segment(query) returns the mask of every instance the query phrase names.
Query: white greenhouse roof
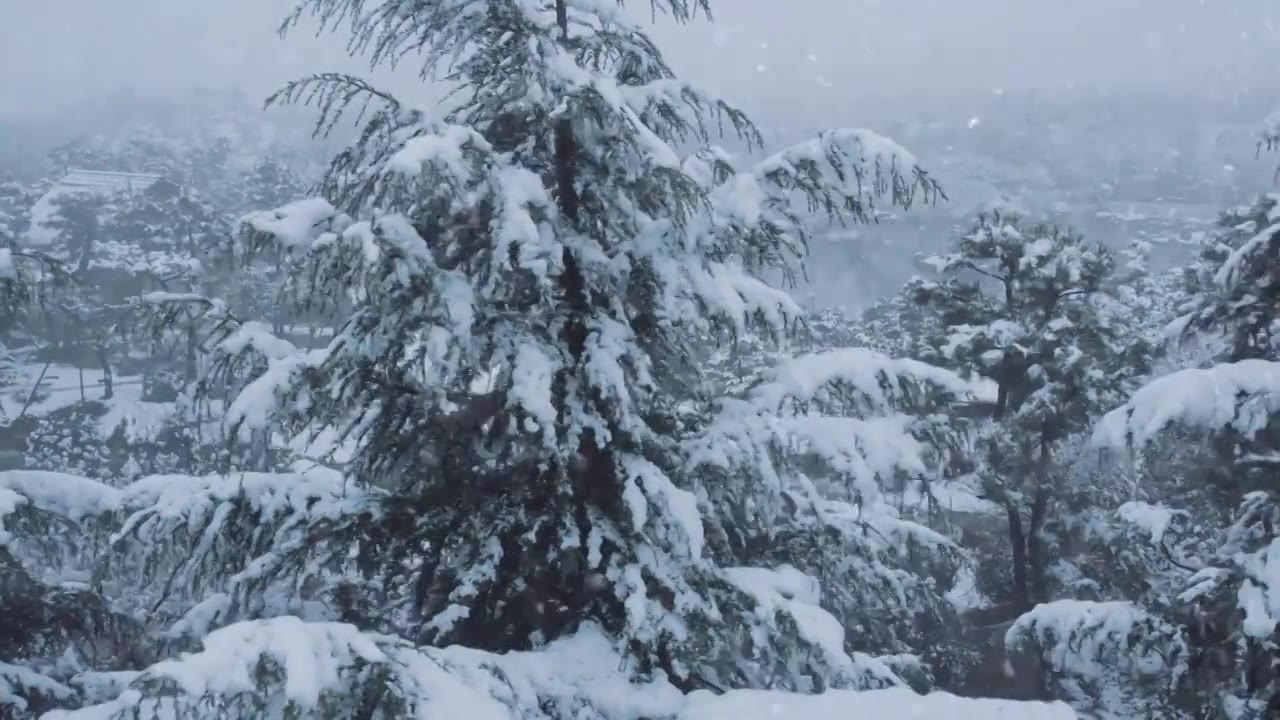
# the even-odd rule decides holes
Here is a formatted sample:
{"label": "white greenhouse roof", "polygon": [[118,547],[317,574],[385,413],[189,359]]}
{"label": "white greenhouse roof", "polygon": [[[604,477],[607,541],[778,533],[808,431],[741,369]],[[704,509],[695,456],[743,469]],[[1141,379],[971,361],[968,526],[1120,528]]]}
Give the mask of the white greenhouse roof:
{"label": "white greenhouse roof", "polygon": [[47,246],[56,240],[59,231],[47,225],[55,213],[55,199],[75,194],[107,195],[126,190],[145,190],[159,181],[162,176],[154,174],[72,169],[42,196],[32,208],[31,225],[27,233],[27,243],[34,246]]}

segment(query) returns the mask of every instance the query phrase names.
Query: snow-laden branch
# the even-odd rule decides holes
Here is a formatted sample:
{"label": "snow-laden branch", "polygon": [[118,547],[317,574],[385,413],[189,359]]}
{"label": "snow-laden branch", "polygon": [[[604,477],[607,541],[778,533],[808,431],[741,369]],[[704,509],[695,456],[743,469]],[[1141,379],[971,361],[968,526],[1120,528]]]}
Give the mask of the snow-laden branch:
{"label": "snow-laden branch", "polygon": [[1113,688],[1140,682],[1158,682],[1174,688],[1186,673],[1189,651],[1180,629],[1130,602],[1118,601],[1103,602],[1060,600],[1040,605],[1019,617],[1006,633],[1005,644],[1010,650],[1029,649],[1040,655],[1052,671],[1052,679],[1079,693],[1083,689],[1085,697],[1072,698],[1078,701],[1104,703],[1117,700],[1101,688],[1109,686]]}
{"label": "snow-laden branch", "polygon": [[[906,675],[907,669],[845,651],[841,627],[822,607],[845,619],[899,615],[942,618],[949,612],[941,595],[956,570],[961,553],[950,540],[905,519],[888,503],[884,493],[913,477],[927,489],[929,479],[938,477],[950,443],[959,443],[962,433],[937,414],[947,402],[980,394],[979,388],[953,373],[918,362],[896,359],[859,348],[811,354],[782,361],[741,398],[722,399],[718,413],[687,446],[688,460],[706,507],[713,509],[708,542],[721,543],[752,564],[792,563],[801,570],[738,569],[729,578],[756,598],[758,607],[772,609],[775,624],[781,617],[812,644],[828,673],[863,688]],[[887,654],[919,652],[925,640],[902,628],[886,628],[858,641],[862,650]],[[821,599],[803,580],[805,572],[824,578],[826,597]]]}
{"label": "snow-laden branch", "polygon": [[682,170],[710,192],[713,234],[720,244],[737,237],[737,251],[746,261],[757,262],[784,260],[787,253],[802,254],[807,241],[806,221],[795,212],[794,203],[800,201],[837,219],[862,223],[876,220],[876,203],[884,199],[888,205],[908,209],[918,198],[930,203],[942,195],[939,186],[919,165],[916,157],[894,142],[869,130],[845,128],[825,131],[810,140],[780,150],[753,167],[739,172],[728,153],[715,146],[686,157]]}
{"label": "snow-laden branch", "polygon": [[1126,404],[1106,414],[1096,426],[1093,437],[1094,446],[1117,449],[1137,448],[1150,443],[1172,425],[1203,431],[1231,430],[1249,437],[1264,429],[1280,408],[1280,363],[1254,359],[1210,367],[1181,370],[1153,380],[1134,394]]}
{"label": "snow-laden branch", "polygon": [[61,473],[26,471],[0,471],[0,517],[28,506],[71,522],[97,521],[74,541],[82,545],[92,541],[94,533],[109,528],[111,550],[96,557],[95,575],[114,587],[137,579],[138,587],[153,586],[154,592],[132,592],[126,600],[133,607],[183,616],[170,632],[173,637],[196,636],[231,619],[287,611],[299,591],[321,596],[331,586],[349,579],[342,575],[352,543],[358,539],[362,518],[371,520],[381,514],[379,493],[350,487],[339,474],[317,468],[292,474],[238,473],[200,477],[172,475],[144,477],[119,490],[89,479]]}
{"label": "snow-laden branch", "polygon": [[724,568],[724,575],[734,586],[754,599],[759,611],[775,627],[783,617],[794,625],[794,630],[804,641],[812,646],[818,656],[815,665],[824,667],[836,686],[858,688],[890,687],[903,684],[902,680],[888,664],[864,653],[847,651],[845,645],[845,629],[839,620],[821,606],[821,589],[817,580],[788,565],[772,569],[745,567]]}
{"label": "snow-laden branch", "polygon": [[815,695],[769,690],[736,690],[721,695],[703,691],[685,696],[663,680],[636,681],[621,670],[623,661],[602,631],[592,625],[539,651],[496,654],[460,648],[421,649],[387,636],[363,633],[350,625],[302,622],[292,617],[236,624],[208,635],[202,651],[152,665],[134,678],[119,698],[79,710],[50,712],[45,720],[157,720],[215,711],[233,716],[277,720],[294,717],[339,718],[358,716],[430,719],[459,717],[477,720],[553,720],[569,716],[582,720],[767,720],[779,717],[842,720],[852,712],[874,717],[923,717],[948,712],[977,720],[1017,717],[1027,720],[1074,720],[1075,715],[1065,704],[960,698],[943,693],[920,695],[903,687],[866,691],[833,690]]}
{"label": "snow-laden branch", "polygon": [[1186,510],[1174,509],[1141,501],[1128,501],[1115,510],[1118,518],[1147,536],[1151,543],[1157,546],[1162,546],[1166,535],[1177,520],[1190,517]]}
{"label": "snow-laden branch", "polygon": [[769,195],[799,193],[809,201],[813,209],[821,209],[836,217],[847,215],[860,222],[874,219],[876,200],[887,196],[890,206],[909,208],[919,195],[925,202],[932,202],[941,194],[939,185],[923,170],[915,156],[892,140],[866,129],[843,128],[823,132],[814,138],[787,148],[767,158],[756,167],[753,173]]}
{"label": "snow-laden branch", "polygon": [[1272,243],[1280,237],[1280,204],[1272,209],[1268,220],[1273,224],[1264,228],[1238,248],[1232,251],[1214,276],[1214,283],[1227,290],[1233,289],[1241,282],[1249,264]]}
{"label": "snow-laden branch", "polygon": [[242,221],[251,231],[278,242],[286,248],[306,248],[328,233],[351,223],[348,217],[344,224],[343,216],[326,200],[319,198],[310,198],[292,202],[276,209],[255,212],[245,216]]}
{"label": "snow-laden branch", "polygon": [[636,720],[674,716],[684,701],[678,690],[664,682],[632,683],[618,671],[622,661],[601,631],[590,625],[541,651],[500,655],[463,648],[421,649],[394,637],[361,632],[352,625],[301,621],[293,616],[238,623],[210,633],[203,641],[203,650],[150,666],[115,700],[79,710],[46,714],[46,720],[114,720],[126,718],[154,719],[193,716],[213,710],[234,716],[276,720],[293,717],[340,718],[359,716],[417,718],[465,717],[480,720],[554,720],[566,712],[584,720]]}
{"label": "snow-laden branch", "polygon": [[145,598],[153,612],[163,607],[183,615],[169,632],[174,637],[195,637],[229,620],[288,611],[291,605],[324,595],[336,583],[348,581],[350,543],[358,539],[361,518],[375,518],[380,514],[379,495],[352,487],[336,473],[316,468],[300,474],[235,473],[219,477],[156,476],[140,479],[124,490],[120,525],[111,538],[116,551],[109,561],[113,573],[124,576],[140,573],[143,581],[157,581],[158,592]]}
{"label": "snow-laden branch", "polygon": [[63,702],[73,702],[78,694],[71,686],[24,666],[0,661],[0,712],[9,711],[23,712],[30,708],[30,698],[37,698]]}
{"label": "snow-laden branch", "polygon": [[781,411],[789,407],[798,410],[816,404],[831,404],[838,398],[850,402],[849,411],[868,413],[887,413],[903,407],[919,407],[931,395],[945,399],[971,399],[985,394],[985,386],[978,385],[948,370],[911,359],[896,358],[861,348],[844,348],[813,354],[801,355],[781,362],[768,374],[765,381],[750,392],[755,404]]}
{"label": "snow-laden branch", "polygon": [[[930,415],[940,403],[982,395],[982,388],[946,370],[915,361],[892,358],[864,349],[844,349],[796,357],[782,362],[742,400],[723,400],[721,411],[690,446],[690,461],[696,468],[750,468],[775,492],[808,494],[814,490],[791,486],[798,478],[785,466],[802,456],[818,457],[835,476],[845,476],[866,501],[878,497],[882,486],[900,473],[923,476],[931,467],[929,443],[938,439]],[[789,455],[793,461],[777,462]]]}

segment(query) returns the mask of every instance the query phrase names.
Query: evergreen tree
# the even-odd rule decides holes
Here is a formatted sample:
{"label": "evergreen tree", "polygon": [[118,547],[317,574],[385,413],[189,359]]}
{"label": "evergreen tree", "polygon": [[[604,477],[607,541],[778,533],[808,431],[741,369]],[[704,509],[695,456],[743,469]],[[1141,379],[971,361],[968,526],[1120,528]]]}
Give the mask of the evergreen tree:
{"label": "evergreen tree", "polygon": [[[940,507],[930,488],[943,481],[966,442],[963,427],[945,416],[950,403],[970,401],[980,389],[946,370],[857,348],[844,348],[783,359],[740,397],[722,399],[716,415],[692,444],[691,461],[704,477],[699,494],[709,499],[708,546],[725,563],[787,568],[825,579],[821,605],[843,621],[849,646],[860,651],[845,672],[862,676],[858,685],[894,684],[897,675],[928,687],[934,680],[955,681],[961,663],[952,646],[955,613],[943,596],[953,585],[966,557],[951,539],[927,527]],[[768,573],[761,567],[740,567],[731,571],[758,584]],[[813,631],[793,609],[797,630],[803,637]],[[793,668],[792,675],[812,674]]]}
{"label": "evergreen tree", "polygon": [[[277,335],[284,332],[290,309],[287,303],[278,302],[278,291],[288,267],[279,257],[264,256],[251,263],[226,265],[232,290],[227,299],[232,299],[235,311],[242,316],[269,321]],[[234,208],[237,216],[256,210],[277,207],[306,196],[307,189],[302,179],[292,167],[279,158],[268,156],[259,159],[251,169],[241,175],[237,181]],[[306,317],[307,313],[303,316],[313,322],[313,326],[327,323],[324,317]]]}
{"label": "evergreen tree", "polygon": [[1021,612],[1049,599],[1051,588],[1048,524],[1066,479],[1054,456],[1065,441],[1089,428],[1094,416],[1122,399],[1128,379],[1142,371],[1142,346],[1130,347],[1098,300],[1114,273],[1115,259],[1103,247],[1090,245],[1071,229],[1025,221],[1017,215],[997,211],[981,215],[952,252],[929,260],[947,279],[917,284],[918,301],[935,309],[945,330],[933,343],[940,363],[974,372],[996,383],[992,423],[983,441],[982,471],[988,497],[1005,507],[1012,558],[1012,602]]}
{"label": "evergreen tree", "polygon": [[[69,554],[67,541],[77,539],[64,535],[58,519],[76,515],[74,509],[51,515],[28,501],[35,495],[70,509],[80,501],[73,489],[40,487],[38,475],[25,492],[19,492],[11,481],[0,482],[0,611],[7,619],[0,631],[0,713],[6,717],[31,716],[79,697],[80,693],[66,682],[84,657],[95,656],[105,670],[124,669],[130,663],[145,662],[147,657],[135,653],[140,632],[137,624],[111,610],[99,596],[72,583],[52,586],[31,569],[62,563]],[[56,261],[6,243],[0,250],[0,340],[4,337],[52,283],[65,277]],[[14,542],[17,537],[28,534],[41,539],[35,543]],[[70,490],[61,496],[56,490]]]}
{"label": "evergreen tree", "polygon": [[[1169,685],[1146,692],[1146,706],[1163,708],[1160,717],[1270,717],[1280,711],[1280,686],[1273,659],[1279,650],[1269,556],[1275,536],[1276,504],[1272,477],[1278,437],[1274,419],[1280,406],[1280,371],[1270,327],[1276,314],[1271,290],[1280,240],[1280,221],[1275,198],[1265,196],[1252,206],[1227,213],[1186,274],[1188,294],[1174,339],[1208,347],[1208,366],[1184,368],[1154,379],[1101,421],[1093,439],[1099,447],[1132,450],[1136,483],[1153,484],[1170,505],[1160,507],[1125,505],[1119,509],[1153,530],[1154,545],[1176,570],[1171,582],[1159,563],[1148,563],[1145,586],[1167,585],[1168,593],[1134,594],[1141,603],[1134,612],[1155,621],[1122,634],[1117,629],[1093,645],[1103,653],[1134,643],[1157,650],[1163,661],[1152,668],[1171,677]],[[1082,669],[1077,642],[1058,656]],[[1114,670],[1114,664],[1093,665],[1094,677]],[[1077,623],[1083,619],[1078,613],[1063,613],[1060,622]],[[1057,637],[1068,637],[1060,624]],[[1207,433],[1210,442],[1196,441]],[[1177,534],[1171,543],[1162,536]]]}
{"label": "evergreen tree", "polygon": [[[734,605],[732,588],[703,568],[703,530],[696,498],[679,485],[675,405],[694,374],[692,341],[719,321],[738,327],[755,315],[781,329],[790,302],[749,273],[797,257],[800,248],[788,197],[794,191],[863,220],[876,194],[907,205],[915,188],[932,186],[895,147],[859,133],[832,133],[767,162],[759,171],[703,186],[685,172],[669,143],[702,135],[703,109],[757,139],[742,114],[674,79],[658,53],[623,13],[558,5],[539,8],[513,5],[494,10],[510,33],[466,53],[454,68],[466,98],[441,124],[387,100],[354,149],[338,158],[324,188],[335,209],[308,203],[291,211],[321,209],[317,217],[270,216],[253,223],[259,236],[297,248],[320,236],[312,278],[376,281],[326,358],[308,371],[310,382],[335,383],[300,421],[359,430],[363,442],[350,468],[365,481],[397,487],[422,529],[405,544],[457,545],[458,568],[423,558],[413,572],[419,639],[496,649],[519,648],[572,631],[585,619],[596,620],[629,644],[644,669],[661,668],[676,678],[710,677],[717,684],[751,683],[748,667],[677,662],[689,640],[727,648],[717,616]],[[374,59],[422,42],[428,69],[453,54],[457,38],[479,30],[480,17],[423,6],[414,14],[412,33],[388,12],[356,27],[357,37],[374,41]],[[318,89],[327,104],[340,93],[373,92],[346,78],[320,77],[288,88],[284,100]],[[718,196],[744,197],[753,185],[763,206],[742,217],[705,208],[737,209]],[[687,614],[688,630],[675,633],[664,627],[671,613]],[[700,8],[677,2],[667,8],[678,20],[690,19]],[[351,254],[369,243],[390,244],[376,256]],[[449,440],[404,446],[405,434]],[[276,390],[287,398],[307,387],[294,382]],[[358,219],[372,205],[397,213]],[[293,227],[318,228],[302,238],[280,232]],[[476,391],[477,374],[487,370],[489,391]],[[343,3],[316,3],[326,13],[347,8]],[[399,399],[389,406],[384,395],[393,386]]]}
{"label": "evergreen tree", "polygon": [[0,183],[0,240],[7,242],[15,242],[24,236],[30,226],[30,211],[37,198],[33,189],[17,182],[11,181]]}
{"label": "evergreen tree", "polygon": [[1225,361],[1237,361],[1250,358],[1280,359],[1280,340],[1272,337],[1275,322],[1280,316],[1280,295],[1274,287],[1280,263],[1280,195],[1262,195],[1253,205],[1224,214],[1219,223],[1220,232],[1211,235],[1190,274],[1191,311],[1182,324],[1185,334],[1222,333],[1227,346],[1219,357]]}
{"label": "evergreen tree", "polygon": [[236,187],[240,191],[235,203],[235,209],[242,212],[278,207],[306,196],[306,185],[295,169],[282,159],[274,156],[267,156],[258,159],[251,169],[240,174],[236,182]]}
{"label": "evergreen tree", "polygon": [[[938,189],[906,151],[868,131],[829,131],[742,172],[714,147],[681,160],[674,146],[710,143],[710,129],[723,122],[751,144],[760,137],[743,113],[675,78],[655,46],[619,6],[573,0],[362,3],[357,0],[310,0],[297,11],[351,26],[354,46],[377,64],[417,53],[427,75],[444,69],[458,88],[455,104],[433,117],[348,76],[321,75],[287,86],[276,102],[317,101],[322,132],[354,106],[366,107],[360,140],[336,158],[317,197],[249,217],[246,255],[290,262],[286,295],[313,312],[344,313],[339,333],[321,350],[286,352],[261,328],[223,338],[227,362],[250,349],[262,359],[242,366],[255,375],[227,405],[226,424],[236,441],[276,429],[288,437],[337,436],[351,451],[343,469],[360,488],[358,501],[297,505],[284,526],[263,525],[270,504],[249,488],[224,500],[229,508],[204,530],[212,546],[146,563],[147,572],[174,565],[177,579],[158,606],[181,616],[172,631],[188,639],[203,637],[207,653],[246,633],[261,637],[244,661],[270,668],[252,687],[178,687],[174,703],[202,703],[260,717],[301,711],[346,717],[358,703],[392,717],[431,705],[408,668],[444,657],[350,628],[255,619],[298,611],[268,602],[283,588],[309,585],[361,631],[392,633],[413,643],[511,652],[602,632],[638,676],[661,672],[678,686],[815,688],[903,682],[890,662],[854,663],[836,619],[784,569],[743,567],[765,558],[709,548],[713,483],[689,466],[683,442],[694,428],[682,405],[698,391],[702,339],[759,326],[780,335],[798,310],[787,296],[759,279],[765,272],[796,267],[807,240],[795,199],[853,221],[868,221],[878,202],[904,207]],[[335,641],[333,680],[308,698],[292,692],[294,666],[278,664],[284,629]],[[162,665],[142,675],[110,712],[160,712],[146,697],[174,694]],[[659,7],[681,23],[708,11],[703,1],[664,0]],[[170,512],[151,516],[180,543],[191,531]],[[601,717],[543,703],[540,712],[550,716]],[[190,304],[193,296],[160,294],[147,302]],[[368,663],[374,649],[409,666]],[[195,483],[190,503],[212,486]]]}

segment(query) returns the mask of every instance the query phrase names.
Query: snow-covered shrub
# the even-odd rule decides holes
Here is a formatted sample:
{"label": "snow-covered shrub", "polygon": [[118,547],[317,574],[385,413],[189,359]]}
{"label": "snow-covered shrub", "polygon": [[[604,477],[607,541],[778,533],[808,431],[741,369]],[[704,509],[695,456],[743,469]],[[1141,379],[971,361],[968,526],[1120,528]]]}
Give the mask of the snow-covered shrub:
{"label": "snow-covered shrub", "polygon": [[[888,496],[910,490],[930,504],[929,482],[943,479],[950,455],[963,443],[963,432],[940,415],[947,402],[972,399],[978,388],[949,372],[915,361],[895,359],[862,349],[845,349],[799,356],[780,362],[739,399],[723,399],[718,413],[689,445],[690,460],[699,477],[698,493],[715,513],[709,520],[709,549],[719,557],[774,566],[795,567],[822,579],[822,592],[811,593],[811,603],[827,609],[843,624],[851,647],[872,655],[920,654],[937,645],[951,615],[943,595],[954,583],[962,552],[949,539],[901,515]],[[766,571],[744,568],[736,572],[746,578]]]}
{"label": "snow-covered shrub", "polygon": [[0,631],[0,716],[33,717],[44,709],[100,699],[87,697],[71,680],[82,673],[119,671],[150,662],[143,624],[113,608],[93,584],[93,557],[107,549],[103,539],[114,502],[113,490],[90,479],[36,471],[7,471],[0,474],[0,610],[7,619]]}
{"label": "snow-covered shrub", "polygon": [[[1273,603],[1270,554],[1278,516],[1272,491],[1248,491],[1248,487],[1265,476],[1252,469],[1261,453],[1275,452],[1268,433],[1280,404],[1280,374],[1273,360],[1256,358],[1182,370],[1154,379],[1099,423],[1093,439],[1097,445],[1130,454],[1139,473],[1145,472],[1149,454],[1162,448],[1158,441],[1172,430],[1196,431],[1217,439],[1219,451],[1207,457],[1242,498],[1233,519],[1195,559],[1179,559],[1189,575],[1172,605],[1178,610],[1187,642],[1189,677],[1186,696],[1178,699],[1181,712],[1192,713],[1213,708],[1229,717],[1244,717],[1280,704],[1280,689],[1272,658],[1277,652],[1277,605]],[[1250,340],[1227,351],[1228,359],[1243,348],[1251,351],[1266,347]],[[1130,518],[1144,517],[1152,525],[1150,508],[1127,508]],[[1214,499],[1213,494],[1200,494],[1201,502]]]}
{"label": "snow-covered shrub", "polygon": [[1221,232],[1214,234],[1206,245],[1196,266],[1191,287],[1194,293],[1188,304],[1190,311],[1180,322],[1184,335],[1196,334],[1224,340],[1228,347],[1225,360],[1241,360],[1255,358],[1275,359],[1280,349],[1280,341],[1272,337],[1280,310],[1280,295],[1276,289],[1280,274],[1280,195],[1272,194],[1260,197],[1252,206],[1224,214],[1220,224]]}
{"label": "snow-covered shrub", "polygon": [[1186,678],[1188,651],[1181,629],[1131,603],[1061,600],[1040,605],[1018,618],[1006,633],[1006,643],[1010,648],[1029,647],[1043,655],[1046,687],[1052,694],[1067,699],[1075,708],[1101,720],[1122,720],[1136,716],[1171,718],[1173,693]]}
{"label": "snow-covered shrub", "polygon": [[103,430],[101,421],[110,411],[102,402],[88,401],[59,408],[39,418],[38,423],[27,437],[25,453],[28,467],[39,470],[60,471],[102,479],[112,478],[117,468],[112,467],[108,438],[112,429]]}
{"label": "snow-covered shrub", "polygon": [[177,402],[182,395],[186,384],[180,372],[169,368],[157,368],[142,374],[142,385],[141,398],[144,402],[165,403]]}
{"label": "snow-covered shrub", "polygon": [[[33,562],[41,540],[56,532],[42,518],[90,538],[109,533],[113,550],[87,581],[66,590],[44,589],[26,596],[41,598],[40,615],[22,615],[29,623],[0,634],[0,650],[21,641],[45,654],[0,662],[0,708],[13,717],[30,717],[46,707],[92,704],[80,710],[51,712],[46,718],[198,717],[211,712],[230,717],[435,717],[441,713],[468,717],[612,720],[665,720],[718,717],[706,698],[687,698],[662,675],[638,679],[608,632],[593,623],[534,652],[494,654],[456,646],[445,649],[416,647],[398,636],[370,629],[367,616],[339,617],[335,580],[359,581],[363,556],[347,557],[347,548],[365,546],[339,530],[343,525],[382,529],[388,520],[371,497],[341,487],[335,474],[147,478],[121,489],[59,473],[0,472],[4,548],[16,547]],[[808,634],[849,684],[896,684],[902,658],[877,659],[845,651],[840,622],[818,607],[817,582],[793,569],[766,570],[726,569],[727,579],[794,630]],[[182,618],[159,635],[163,645],[199,637],[199,650],[149,664],[137,623],[114,611],[85,626],[105,597],[114,597],[162,630],[177,608],[190,607]],[[902,709],[940,700],[903,692],[891,696]],[[888,695],[846,695],[843,702],[887,707]],[[126,588],[159,588],[170,596],[128,595]],[[158,575],[165,583],[135,584],[134,572]],[[38,559],[51,571],[70,569],[51,556]],[[765,655],[772,662],[798,662],[803,655]],[[997,712],[996,706],[974,700],[973,711]],[[786,693],[771,693],[770,703],[793,703]],[[769,666],[774,672],[802,671],[803,666]],[[6,582],[0,599],[13,598],[14,583]],[[41,623],[46,625],[38,646],[29,645]],[[74,593],[74,603],[58,603],[59,593]],[[47,633],[49,623],[68,639]],[[1050,709],[1018,705],[1027,712]]]}

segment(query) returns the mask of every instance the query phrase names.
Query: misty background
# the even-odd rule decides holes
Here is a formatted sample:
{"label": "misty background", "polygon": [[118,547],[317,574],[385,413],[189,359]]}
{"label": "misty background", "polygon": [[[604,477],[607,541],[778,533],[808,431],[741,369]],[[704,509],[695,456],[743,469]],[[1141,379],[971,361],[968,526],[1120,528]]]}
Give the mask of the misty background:
{"label": "misty background", "polygon": [[[751,111],[773,147],[827,126],[868,126],[903,142],[941,180],[951,200],[943,207],[855,230],[832,229],[814,249],[809,284],[798,293],[811,304],[861,306],[900,285],[913,271],[913,256],[944,245],[956,224],[982,205],[1007,200],[1035,213],[1068,220],[1113,246],[1141,237],[1159,243],[1170,260],[1227,205],[1244,202],[1269,184],[1272,167],[1254,158],[1254,131],[1280,86],[1268,59],[1280,55],[1280,4],[1272,0],[924,0],[912,3],[875,0],[722,0],[714,5],[715,22],[677,27],[659,16],[654,33],[678,73],[723,95]],[[289,0],[123,0],[6,0],[0,4],[0,150],[51,148],[106,127],[131,124],[167,101],[175,109],[172,124],[208,122],[229,92],[255,111],[262,98],[291,78],[322,71],[355,72],[409,100],[430,105],[441,90],[417,77],[416,66],[374,72],[345,56],[342,33],[317,35],[307,23],[283,40],[275,31],[294,4]],[[297,114],[265,113],[262,122],[302,134]],[[648,2],[632,2],[633,13],[647,15]]]}

